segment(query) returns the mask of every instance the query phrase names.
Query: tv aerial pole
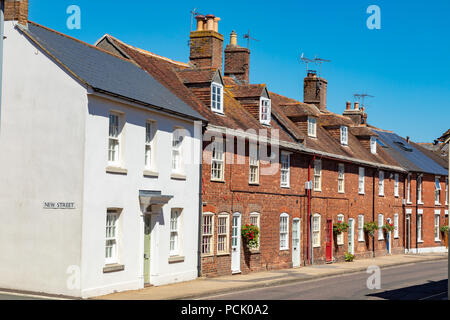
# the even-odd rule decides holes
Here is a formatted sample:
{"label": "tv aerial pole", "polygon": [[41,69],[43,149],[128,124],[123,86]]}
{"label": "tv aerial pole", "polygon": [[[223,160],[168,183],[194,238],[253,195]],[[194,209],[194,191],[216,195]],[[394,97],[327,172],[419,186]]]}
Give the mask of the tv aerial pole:
{"label": "tv aerial pole", "polygon": [[364,107],[365,105],[365,98],[367,97],[371,97],[369,98],[375,97],[366,93],[355,93],[354,95],[355,99],[361,102],[361,107]]}
{"label": "tv aerial pole", "polygon": [[256,41],[260,41],[256,39],[251,37],[250,34],[250,30],[248,30],[248,33],[243,35],[243,38],[246,39],[247,39],[247,49],[249,49],[250,40]]}

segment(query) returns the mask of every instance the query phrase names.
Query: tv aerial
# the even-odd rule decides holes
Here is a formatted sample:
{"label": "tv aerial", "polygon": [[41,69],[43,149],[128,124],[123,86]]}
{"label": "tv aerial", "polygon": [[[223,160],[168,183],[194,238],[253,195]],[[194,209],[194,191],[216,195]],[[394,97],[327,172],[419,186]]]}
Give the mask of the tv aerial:
{"label": "tv aerial", "polygon": [[317,55],[312,59],[305,57],[304,53],[302,53],[300,57],[300,59],[302,62],[306,64],[306,69],[307,73],[310,71],[314,71],[309,69],[309,64],[312,63],[319,65],[319,72],[318,76],[320,77],[322,64],[325,62],[331,62],[331,60],[324,59],[317,57]]}
{"label": "tv aerial", "polygon": [[355,93],[354,95],[355,99],[361,102],[361,107],[364,107],[365,105],[365,103],[364,102],[366,97],[371,97],[369,98],[375,97],[366,93]]}
{"label": "tv aerial", "polygon": [[247,39],[247,49],[249,49],[250,40],[256,41],[260,41],[256,39],[251,37],[250,34],[250,30],[248,30],[248,33],[243,35],[243,38],[246,39]]}

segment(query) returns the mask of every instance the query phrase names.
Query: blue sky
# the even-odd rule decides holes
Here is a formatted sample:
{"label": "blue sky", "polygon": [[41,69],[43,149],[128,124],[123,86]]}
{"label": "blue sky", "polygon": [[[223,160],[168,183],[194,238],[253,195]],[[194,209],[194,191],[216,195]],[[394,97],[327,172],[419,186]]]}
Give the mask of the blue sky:
{"label": "blue sky", "polygon": [[[229,35],[232,30],[237,31],[239,44],[245,47],[246,43],[242,36],[249,30],[258,41],[251,42],[250,79],[252,83],[266,83],[270,90],[303,101],[303,79],[305,75],[305,67],[298,58],[303,51],[307,57],[317,56],[333,61],[322,66],[322,76],[328,80],[328,109],[341,114],[345,108],[345,101],[354,101],[353,93],[366,92],[376,97],[365,100],[369,123],[381,128],[394,131],[404,137],[409,136],[416,142],[431,142],[450,127],[450,0],[411,1],[405,0],[368,1],[360,0],[337,1],[333,0],[311,1],[296,0],[260,1],[176,1],[62,0],[30,0],[30,19],[34,21],[92,44],[104,34],[108,33],[130,44],[176,60],[187,62],[189,54],[188,42],[191,23],[190,11],[195,8],[203,14],[213,14],[220,17],[219,30],[225,37],[225,46],[229,41]],[[65,12],[69,5],[78,5],[81,9],[81,30],[69,30],[65,24],[69,15]],[[366,25],[368,5],[379,5],[381,12],[381,30],[369,30]]]}

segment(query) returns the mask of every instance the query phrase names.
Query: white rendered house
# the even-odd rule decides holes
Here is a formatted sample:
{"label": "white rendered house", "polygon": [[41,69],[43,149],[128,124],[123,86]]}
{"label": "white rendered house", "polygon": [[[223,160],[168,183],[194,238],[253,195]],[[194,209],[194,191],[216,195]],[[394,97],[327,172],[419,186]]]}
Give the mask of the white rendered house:
{"label": "white rendered house", "polygon": [[82,297],[96,296],[117,291],[142,288],[147,284],[159,285],[194,279],[198,276],[201,141],[203,118],[138,66],[96,48],[31,22],[26,26],[6,20],[4,30],[0,146],[0,165],[3,169],[0,185],[0,214],[3,221],[0,225],[0,288]]}

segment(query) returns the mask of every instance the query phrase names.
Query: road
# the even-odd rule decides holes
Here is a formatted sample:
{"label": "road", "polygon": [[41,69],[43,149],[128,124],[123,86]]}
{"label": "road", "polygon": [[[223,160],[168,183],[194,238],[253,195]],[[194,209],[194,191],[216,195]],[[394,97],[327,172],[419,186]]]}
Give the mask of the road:
{"label": "road", "polygon": [[448,296],[447,290],[448,282],[448,260],[440,260],[439,261],[425,262],[381,269],[381,284],[380,289],[368,290],[367,281],[370,274],[363,272],[337,276],[285,285],[255,289],[206,297],[201,299],[208,300],[321,300],[446,300]]}

